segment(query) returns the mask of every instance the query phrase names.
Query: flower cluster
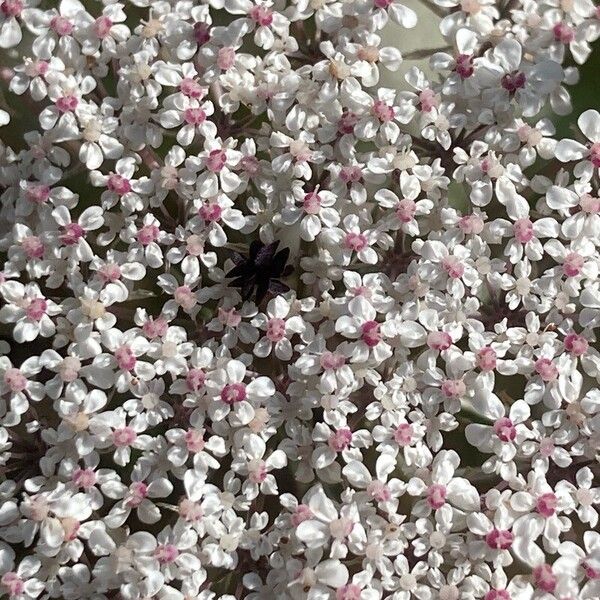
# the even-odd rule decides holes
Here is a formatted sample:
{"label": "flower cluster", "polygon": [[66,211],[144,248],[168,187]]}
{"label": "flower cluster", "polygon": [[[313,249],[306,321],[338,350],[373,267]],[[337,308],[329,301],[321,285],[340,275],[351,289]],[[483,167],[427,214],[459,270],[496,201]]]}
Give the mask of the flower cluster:
{"label": "flower cluster", "polygon": [[[569,92],[600,33],[600,9],[588,0],[426,0],[420,8],[426,21],[438,23],[444,47],[401,54],[403,30],[419,27],[416,11],[401,0],[0,0],[1,92],[0,205],[0,598],[62,600],[598,600],[600,587],[600,113],[589,109],[579,116],[570,140],[557,137],[552,118],[572,111]],[[382,42],[391,27],[400,32],[398,49]],[[385,84],[402,68],[401,86]]]}

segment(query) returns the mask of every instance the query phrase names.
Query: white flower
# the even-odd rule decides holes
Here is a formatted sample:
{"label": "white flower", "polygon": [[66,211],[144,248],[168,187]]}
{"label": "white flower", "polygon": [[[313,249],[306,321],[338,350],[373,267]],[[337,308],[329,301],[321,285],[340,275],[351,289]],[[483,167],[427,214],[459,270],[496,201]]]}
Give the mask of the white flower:
{"label": "white flower", "polygon": [[166,478],[157,478],[150,482],[133,480],[129,487],[125,486],[116,479],[110,480],[101,485],[102,492],[109,498],[117,500],[103,520],[110,529],[119,528],[128,518],[133,509],[141,522],[148,524],[156,523],[160,520],[161,514],[160,510],[152,500],[156,498],[164,498],[170,495],[173,489],[172,485]]}
{"label": "white flower", "polygon": [[275,450],[265,458],[266,446],[262,438],[257,435],[249,434],[243,440],[239,457],[235,458],[232,464],[232,469],[246,477],[242,487],[242,492],[250,499],[254,499],[260,492],[264,494],[278,494],[277,484],[274,475],[270,473],[271,470],[283,468],[287,463],[286,454],[281,450]]}
{"label": "white flower", "polygon": [[269,355],[274,347],[274,353],[280,360],[289,360],[292,356],[292,345],[289,338],[296,334],[303,334],[307,326],[300,315],[288,316],[291,308],[290,304],[280,296],[269,301],[265,314],[260,314],[252,320],[251,324],[267,332],[254,346],[254,355],[264,358]]}
{"label": "white flower", "polygon": [[333,208],[337,202],[334,194],[326,190],[317,189],[306,193],[301,185],[295,185],[293,189],[293,198],[301,206],[291,205],[285,207],[282,211],[283,222],[290,225],[300,221],[300,235],[303,240],[314,241],[325,225],[329,228],[337,225],[340,220],[338,212]]}
{"label": "white flower", "polygon": [[478,492],[465,478],[455,477],[454,473],[460,460],[456,452],[441,450],[434,459],[431,468],[431,475],[411,478],[407,486],[407,494],[416,496],[425,495],[426,499],[417,503],[414,508],[414,513],[419,516],[426,515],[432,510],[444,509],[448,505],[456,510],[468,513],[478,509],[480,501]]}
{"label": "white flower", "polygon": [[472,423],[467,426],[465,433],[467,440],[483,452],[494,453],[501,462],[498,467],[507,476],[515,469],[509,466],[516,454],[518,447],[529,435],[527,427],[524,423],[530,417],[530,409],[526,402],[520,400],[512,404],[507,416],[505,407],[497,396],[484,388],[476,390],[473,400],[473,406],[477,414],[482,416],[486,419],[492,421],[491,425]]}
{"label": "white flower", "polygon": [[127,423],[126,414],[122,407],[112,411],[107,411],[100,414],[95,417],[90,424],[90,430],[97,440],[97,445],[115,449],[113,455],[116,464],[123,466],[127,464],[131,458],[131,448],[144,450],[148,447],[152,438],[147,435],[139,435],[144,429],[140,419],[136,423],[137,429]]}
{"label": "white flower", "polygon": [[55,333],[56,328],[52,318],[61,312],[61,308],[51,300],[43,297],[39,288],[36,284],[28,284],[24,286],[16,281],[7,281],[0,285],[0,292],[6,303],[0,310],[0,321],[4,323],[15,323],[13,330],[13,336],[18,343],[29,342],[40,336],[49,337]]}
{"label": "white flower", "polygon": [[349,550],[354,551],[366,540],[365,531],[359,521],[358,509],[356,505],[343,506],[339,512],[333,503],[325,494],[322,488],[318,487],[311,496],[308,502],[308,506],[312,514],[311,518],[300,523],[296,530],[296,536],[310,548],[322,548],[331,542],[332,546],[329,555],[333,558],[344,558]]}
{"label": "white flower", "polygon": [[269,378],[263,376],[255,378],[249,384],[243,383],[246,376],[246,367],[242,362],[235,360],[229,360],[224,368],[219,368],[212,372],[207,379],[206,384],[211,400],[208,410],[211,419],[218,421],[225,419],[231,412],[234,419],[241,424],[248,424],[255,415],[255,404],[260,404],[275,392],[275,387]]}
{"label": "white flower", "polygon": [[576,166],[578,176],[592,175],[594,169],[600,167],[600,113],[595,110],[591,109],[582,113],[577,120],[578,127],[589,142],[587,145],[581,143],[570,139],[563,139],[558,142],[555,151],[555,155],[561,162],[580,161]]}

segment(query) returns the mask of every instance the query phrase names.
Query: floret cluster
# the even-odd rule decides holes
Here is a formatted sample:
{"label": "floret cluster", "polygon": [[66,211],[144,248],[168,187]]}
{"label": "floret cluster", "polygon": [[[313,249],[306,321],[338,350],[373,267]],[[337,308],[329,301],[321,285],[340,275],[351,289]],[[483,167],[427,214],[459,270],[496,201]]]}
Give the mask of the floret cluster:
{"label": "floret cluster", "polygon": [[[400,0],[0,0],[0,107],[0,451],[0,597],[12,600],[597,600],[600,596],[600,196],[600,114],[592,108],[573,117],[570,137],[557,136],[554,123],[572,112],[569,92],[600,33],[600,11],[591,0],[422,0],[418,13]],[[438,23],[443,46],[402,53],[404,31],[427,24]],[[400,69],[401,84],[389,84]]]}

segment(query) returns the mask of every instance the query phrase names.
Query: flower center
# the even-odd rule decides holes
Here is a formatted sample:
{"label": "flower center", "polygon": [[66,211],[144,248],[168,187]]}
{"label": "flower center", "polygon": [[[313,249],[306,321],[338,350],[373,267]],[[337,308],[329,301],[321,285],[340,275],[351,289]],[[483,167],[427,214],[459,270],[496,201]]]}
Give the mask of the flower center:
{"label": "flower center", "polygon": [[4,377],[4,382],[9,388],[13,393],[17,393],[21,392],[25,390],[27,386],[27,380],[25,376],[19,369],[13,367],[9,367],[5,372]]}
{"label": "flower center", "polygon": [[119,265],[112,263],[108,263],[99,268],[99,274],[105,282],[114,282],[120,280],[122,274]]}
{"label": "flower center", "polygon": [[202,206],[199,210],[199,215],[204,221],[211,222],[216,222],[220,220],[222,215],[222,208],[218,203],[214,202],[215,203],[208,203]]}
{"label": "flower center", "polygon": [[590,489],[584,488],[580,488],[575,495],[578,502],[583,506],[590,506],[594,503],[595,499],[595,495]]}
{"label": "flower center", "polygon": [[160,232],[158,226],[151,224],[144,226],[137,232],[137,239],[143,246],[147,246],[154,242],[158,239]]}
{"label": "flower center", "polygon": [[198,504],[192,501],[185,497],[179,504],[179,513],[186,521],[191,522],[199,521],[203,516],[203,511],[202,507]]}
{"label": "flower center", "polygon": [[126,371],[132,371],[137,363],[137,359],[132,349],[128,346],[122,346],[117,348],[115,352],[115,358],[118,364],[119,369]]}
{"label": "flower center", "polygon": [[72,541],[77,538],[77,534],[81,526],[81,522],[76,519],[72,517],[67,517],[60,520],[61,525],[63,529],[65,536],[66,541]]}
{"label": "flower center", "polygon": [[569,333],[565,338],[564,343],[565,349],[569,352],[574,356],[582,356],[587,352],[589,345],[588,341],[582,336],[578,334],[574,333]]}
{"label": "flower center", "polygon": [[67,18],[57,15],[51,19],[50,24],[50,28],[55,31],[58,36],[66,36],[71,35],[73,30],[74,26]]}
{"label": "flower center", "polygon": [[84,298],[80,298],[82,312],[91,319],[93,320],[102,318],[106,312],[106,308],[102,302],[93,299],[82,297]]}
{"label": "flower center", "polygon": [[416,204],[413,200],[407,199],[403,199],[398,202],[395,211],[396,215],[402,223],[408,223],[412,221],[416,213],[417,208]]}
{"label": "flower center", "polygon": [[359,120],[359,116],[351,110],[345,109],[344,110],[341,117],[338,121],[338,132],[345,134],[349,134],[353,133],[355,125]]}
{"label": "flower center", "polygon": [[312,512],[308,505],[303,504],[299,504],[291,516],[291,521],[293,526],[297,527],[301,523],[305,521],[310,520],[313,516]]}
{"label": "flower center", "polygon": [[536,361],[535,366],[535,370],[541,377],[543,381],[547,382],[556,380],[558,376],[558,370],[556,366],[550,359],[546,358],[541,358]]}
{"label": "flower center", "polygon": [[89,424],[89,417],[84,411],[80,411],[73,414],[69,414],[65,419],[65,420],[72,428],[75,432],[83,432],[88,428]]}
{"label": "flower center", "polygon": [[474,15],[480,12],[482,7],[479,0],[461,0],[461,7],[462,11],[471,15]]}
{"label": "flower center", "polygon": [[347,538],[350,534],[354,528],[354,522],[350,518],[346,517],[342,517],[331,521],[330,526],[329,526],[332,537],[336,539],[341,540]]}
{"label": "flower center", "polygon": [[78,98],[73,95],[66,95],[56,100],[55,104],[58,110],[63,113],[70,112],[74,111],[78,105]]}
{"label": "flower center", "polygon": [[137,438],[137,434],[129,425],[124,427],[115,429],[113,433],[113,442],[116,447],[127,447],[133,444]]}
{"label": "flower center", "polygon": [[267,469],[266,464],[263,460],[259,459],[254,459],[248,462],[248,468],[249,478],[252,483],[259,484],[265,481],[267,474]]}
{"label": "flower center", "polygon": [[425,89],[419,93],[419,100],[420,108],[422,112],[431,112],[433,109],[438,107],[440,103],[440,100],[433,90],[429,89]]}
{"label": "flower center", "polygon": [[600,565],[596,559],[594,566],[590,563],[592,561],[584,560],[581,564],[587,578],[593,580],[600,579]]}
{"label": "flower center", "polygon": [[233,66],[235,62],[236,53],[234,48],[230,47],[224,47],[219,49],[217,59],[217,64],[221,70],[227,70]]}
{"label": "flower center", "polygon": [[321,367],[326,370],[336,370],[342,367],[345,363],[345,357],[339,354],[329,351],[325,351],[321,356],[319,360]]}
{"label": "flower center", "polygon": [[[180,90],[185,96],[196,99],[201,99],[205,94],[204,90],[200,84],[200,83],[191,78],[183,78],[179,85]],[[187,109],[186,112],[187,114],[187,110],[202,110],[200,109]],[[186,117],[183,118],[189,123]],[[206,116],[204,114],[204,119]]]}
{"label": "flower center", "polygon": [[125,503],[128,507],[133,508],[139,507],[146,498],[148,494],[148,486],[143,482],[134,482],[130,487],[128,497]]}
{"label": "flower center", "polygon": [[452,344],[452,339],[450,335],[446,332],[442,331],[433,331],[428,334],[427,341],[428,347],[431,349],[441,351],[447,350]]}
{"label": "flower center", "polygon": [[320,210],[321,206],[321,197],[315,192],[310,192],[305,195],[303,201],[303,208],[306,213],[312,215],[318,214]]}
{"label": "flower center", "polygon": [[158,561],[161,565],[168,564],[174,562],[179,555],[179,551],[175,545],[171,544],[162,544],[157,546],[154,552],[154,556]]}
{"label": "flower center", "polygon": [[242,317],[234,308],[227,310],[219,307],[217,316],[219,321],[224,325],[231,327],[237,327],[241,321]]}
{"label": "flower center", "polygon": [[466,391],[466,387],[465,383],[461,380],[445,380],[441,386],[441,390],[444,395],[449,398],[456,398],[460,397],[464,395]]}
{"label": "flower center", "polygon": [[336,600],[361,600],[361,589],[358,585],[350,583],[338,589],[336,593]]}
{"label": "flower center", "polygon": [[157,319],[150,318],[143,324],[142,329],[144,333],[148,338],[153,339],[159,337],[163,337],[166,333],[168,328],[168,324],[166,320],[162,317],[158,317]]}
{"label": "flower center", "polygon": [[207,167],[210,171],[215,172],[220,172],[225,166],[227,161],[227,157],[226,152],[222,149],[211,150],[207,159]]}
{"label": "flower center", "polygon": [[105,16],[101,16],[96,19],[94,26],[94,31],[99,39],[103,39],[108,36],[113,25],[113,21],[109,17]]}
{"label": "flower center", "polygon": [[48,199],[50,195],[50,187],[40,184],[28,184],[26,191],[27,199],[32,202],[36,204],[41,204],[45,203]]}
{"label": "flower center", "polygon": [[509,592],[505,590],[492,589],[485,595],[484,600],[511,600],[511,596]]}
{"label": "flower center", "polygon": [[186,444],[187,449],[191,452],[196,453],[203,451],[205,444],[204,437],[204,433],[205,432],[193,429],[189,429],[184,436]]}
{"label": "flower center", "polygon": [[62,227],[62,232],[60,238],[64,245],[71,246],[77,244],[78,240],[84,236],[85,230],[77,223],[69,223]]}
{"label": "flower center", "polygon": [[189,389],[196,392],[203,388],[205,384],[206,378],[205,372],[198,368],[193,368],[189,370],[186,376],[186,384]]}
{"label": "flower center", "polygon": [[494,349],[488,346],[479,350],[477,354],[477,365],[482,371],[487,372],[493,371],[496,367],[497,363],[497,355]]}
{"label": "flower center", "polygon": [[453,279],[458,279],[463,276],[464,272],[464,266],[462,262],[456,257],[452,256],[448,256],[443,259],[442,263],[443,269],[447,272],[449,277]]}
{"label": "flower center", "polygon": [[16,572],[6,572],[0,579],[0,583],[5,586],[11,596],[19,596],[23,594],[25,590],[25,582],[20,578]]}
{"label": "flower center", "polygon": [[553,593],[557,585],[557,579],[552,570],[551,566],[547,564],[544,564],[534,568],[532,573],[535,587],[547,593]]}
{"label": "flower center", "polygon": [[232,405],[236,403],[241,402],[245,400],[247,396],[246,391],[246,386],[241,383],[234,383],[225,385],[220,394],[221,400],[227,404]]}
{"label": "flower center", "polygon": [[329,438],[328,443],[329,447],[336,452],[340,452],[346,449],[350,446],[352,439],[352,433],[350,429],[346,427],[344,427],[332,433]]}
{"label": "flower center", "polygon": [[187,108],[184,112],[183,117],[186,123],[197,126],[203,123],[206,119],[206,112],[201,108]]}
{"label": "flower center", "polygon": [[522,218],[515,221],[514,226],[514,233],[515,237],[520,243],[525,244],[529,242],[533,239],[534,235],[533,222],[528,218]]}
{"label": "flower center", "polygon": [[211,35],[209,26],[205,23],[199,22],[195,23],[193,29],[194,29],[193,36],[197,44],[201,46],[205,44],[209,41]]}
{"label": "flower center", "polygon": [[590,147],[590,154],[589,158],[592,163],[596,168],[600,168],[600,143],[593,143]]}
{"label": "flower center", "polygon": [[95,473],[92,468],[82,469],[78,468],[72,475],[72,479],[73,483],[79,487],[86,489],[90,489],[95,485],[96,481],[96,477]]}
{"label": "flower center", "polygon": [[364,234],[351,232],[345,235],[344,244],[346,248],[355,252],[359,252],[366,248],[368,244],[367,238]]}
{"label": "flower center", "polygon": [[489,547],[493,549],[500,550],[506,550],[511,547],[514,537],[512,533],[508,530],[502,530],[494,528],[493,530],[489,532],[486,536],[486,542]]}
{"label": "flower center", "polygon": [[508,417],[502,417],[494,423],[493,428],[494,432],[497,436],[502,442],[512,442],[516,437],[516,428],[513,423]]}
{"label": "flower center", "polygon": [[474,59],[472,55],[463,54],[459,54],[455,60],[455,66],[454,70],[459,76],[463,80],[468,78],[472,76],[474,72]]}
{"label": "flower center", "polygon": [[382,340],[382,336],[380,332],[380,324],[375,321],[368,321],[363,323],[361,327],[361,340],[369,347],[374,347],[378,345]]}
{"label": "flower center", "polygon": [[540,442],[540,455],[546,458],[551,456],[555,450],[555,446],[554,441],[550,438],[543,438]]}
{"label": "flower center", "polygon": [[506,90],[512,95],[516,93],[518,89],[524,88],[526,81],[526,77],[524,73],[516,71],[512,73],[504,75],[501,81],[502,87]]}
{"label": "flower center", "polygon": [[393,437],[396,442],[402,447],[411,446],[413,438],[414,430],[412,425],[407,423],[400,423],[394,431]]}
{"label": "flower center", "polygon": [[255,6],[251,9],[249,14],[251,19],[255,21],[259,26],[263,26],[267,27],[271,25],[273,21],[273,15],[272,11],[268,8],[259,4],[258,6]]}
{"label": "flower center", "polygon": [[[580,199],[579,204],[583,212],[590,214],[596,214],[600,212],[600,199],[589,194],[583,194]],[[595,166],[600,166],[600,153],[599,151],[598,160],[598,165]],[[600,149],[600,144],[598,144],[598,148]],[[589,159],[592,159],[591,155]]]}
{"label": "flower center", "polygon": [[239,163],[242,170],[250,177],[256,176],[260,170],[260,165],[258,160],[255,156],[249,155],[251,156],[244,156]]}
{"label": "flower center", "polygon": [[380,57],[380,53],[377,46],[360,46],[357,55],[360,60],[363,60],[373,64],[378,62]]}
{"label": "flower center", "polygon": [[554,493],[545,493],[538,498],[536,502],[536,511],[543,516],[547,518],[552,516],[555,514],[558,503],[558,499]]}
{"label": "flower center", "polygon": [[23,249],[29,258],[42,258],[44,255],[44,245],[41,239],[35,235],[30,235],[23,239],[21,243]]}
{"label": "flower center", "polygon": [[357,183],[362,180],[362,171],[360,167],[356,166],[350,166],[346,165],[341,168],[339,175],[340,179],[346,184]]}
{"label": "flower center", "polygon": [[558,22],[553,28],[554,39],[558,42],[565,44],[569,44],[573,41],[575,37],[575,33],[573,29],[567,24],[563,22]]}
{"label": "flower center", "polygon": [[367,493],[374,499],[379,502],[388,502],[391,498],[391,492],[388,486],[382,482],[378,480],[371,481],[367,487]]}
{"label": "flower center", "polygon": [[585,262],[583,256],[582,256],[576,252],[571,252],[565,256],[563,264],[563,271],[567,277],[574,277],[578,276],[581,272],[583,268]]}
{"label": "flower center", "polygon": [[273,318],[268,321],[267,327],[266,336],[271,342],[275,343],[281,341],[285,336],[285,330],[286,324],[284,320],[280,318]]}
{"label": "flower center", "polygon": [[35,321],[39,321],[46,314],[47,308],[47,301],[43,298],[33,298],[29,303],[26,309],[26,313],[27,317]]}
{"label": "flower center", "polygon": [[174,298],[177,303],[185,310],[190,310],[197,304],[197,300],[196,296],[189,286],[185,285],[177,287],[174,293]]}
{"label": "flower center", "polygon": [[394,108],[388,105],[382,100],[378,100],[374,102],[372,110],[375,117],[383,123],[393,121],[395,114]]}
{"label": "flower center", "polygon": [[446,503],[446,499],[447,491],[445,486],[440,484],[433,484],[428,488],[427,493],[427,502],[430,507],[435,510],[439,509]]}
{"label": "flower center", "polygon": [[108,190],[122,196],[125,194],[130,192],[132,188],[129,180],[118,174],[111,174],[108,178],[107,182],[107,186]]}
{"label": "flower center", "polygon": [[0,10],[7,18],[20,16],[23,9],[23,4],[22,0],[5,0],[0,7]]}

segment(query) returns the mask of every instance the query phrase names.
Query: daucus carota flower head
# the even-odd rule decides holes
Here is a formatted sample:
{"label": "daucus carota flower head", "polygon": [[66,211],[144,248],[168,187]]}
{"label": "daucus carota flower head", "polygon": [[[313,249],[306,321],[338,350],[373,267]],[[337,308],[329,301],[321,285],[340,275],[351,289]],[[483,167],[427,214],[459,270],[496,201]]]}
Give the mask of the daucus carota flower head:
{"label": "daucus carota flower head", "polygon": [[579,66],[598,51],[600,11],[590,0],[435,0],[420,3],[391,0],[284,2],[271,0],[156,1],[0,0],[0,518],[0,598],[65,600],[265,600],[597,600],[600,596],[600,346],[600,112],[591,108],[571,117],[570,89],[580,79]]}

